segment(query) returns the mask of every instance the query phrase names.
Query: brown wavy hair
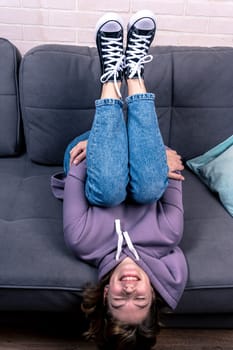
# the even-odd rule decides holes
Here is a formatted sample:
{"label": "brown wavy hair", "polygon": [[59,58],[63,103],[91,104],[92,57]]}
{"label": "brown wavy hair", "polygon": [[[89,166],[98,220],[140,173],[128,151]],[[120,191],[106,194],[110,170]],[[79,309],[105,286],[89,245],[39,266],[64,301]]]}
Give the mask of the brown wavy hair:
{"label": "brown wavy hair", "polygon": [[107,303],[104,303],[104,288],[109,282],[111,274],[110,272],[97,285],[88,285],[84,290],[83,295],[82,310],[85,314],[89,322],[89,330],[83,335],[89,340],[94,341],[99,350],[140,350],[138,349],[149,350],[154,349],[156,342],[157,335],[159,332],[159,304],[163,302],[157,295],[157,291],[149,311],[146,319],[139,324],[127,324],[118,320],[113,317],[108,309]]}

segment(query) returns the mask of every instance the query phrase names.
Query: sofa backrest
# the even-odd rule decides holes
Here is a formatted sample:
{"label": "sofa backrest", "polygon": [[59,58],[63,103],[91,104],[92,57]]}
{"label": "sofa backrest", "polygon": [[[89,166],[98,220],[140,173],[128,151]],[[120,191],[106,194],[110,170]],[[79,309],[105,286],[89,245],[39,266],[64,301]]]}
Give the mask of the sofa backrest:
{"label": "sofa backrest", "polygon": [[18,72],[21,56],[17,48],[12,43],[5,39],[0,38],[0,156],[12,156],[16,155],[20,152],[20,148],[22,144],[22,127],[20,117],[19,99],[18,80]]}
{"label": "sofa backrest", "polygon": [[[198,156],[233,134],[233,48],[184,48],[166,48],[166,51],[170,51],[169,58],[167,53],[158,55],[160,60],[164,68],[164,74],[166,74],[165,64],[171,67],[169,74],[169,98],[171,99],[168,104],[163,105],[160,111],[161,122],[164,126],[165,142],[180,153],[185,160]],[[152,76],[153,70],[160,70],[160,66],[156,66],[156,48],[155,53],[154,66],[149,68]],[[164,94],[165,90],[160,91],[160,82],[158,88],[158,94]]]}
{"label": "sofa backrest", "polygon": [[46,46],[37,47],[28,52],[23,58],[20,70],[20,92],[22,112],[26,141],[27,150],[30,158],[34,161],[46,164],[62,164],[63,155],[66,146],[73,138],[91,128],[95,106],[94,102],[98,97],[100,93],[100,84],[98,80],[99,72],[99,65],[97,59],[96,50],[84,47],[77,47],[57,45],[44,45]]}
{"label": "sofa backrest", "polygon": [[[154,92],[156,96],[156,106],[160,125],[164,140],[167,145],[177,150],[186,160],[199,155],[233,134],[233,48],[160,47],[154,47],[150,49],[155,59],[145,67],[145,79],[148,91]],[[99,59],[95,48],[55,45],[44,45],[35,48],[28,52],[23,58],[20,70],[20,92],[21,104],[27,148],[30,158],[34,161],[45,164],[62,164],[64,150],[68,143],[75,137],[86,130],[90,129],[94,114],[94,102],[100,95],[101,86],[99,80],[100,72]],[[123,95],[126,96],[126,86],[123,86]]]}

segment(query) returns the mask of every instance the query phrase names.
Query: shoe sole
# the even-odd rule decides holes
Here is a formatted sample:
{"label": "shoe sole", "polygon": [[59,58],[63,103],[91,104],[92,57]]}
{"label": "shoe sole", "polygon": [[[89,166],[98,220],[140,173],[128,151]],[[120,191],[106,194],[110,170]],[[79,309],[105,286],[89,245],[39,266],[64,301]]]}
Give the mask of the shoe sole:
{"label": "shoe sole", "polygon": [[155,27],[156,30],[156,18],[153,12],[149,10],[141,10],[134,14],[130,19],[128,25],[128,30],[139,20],[145,18],[149,18],[153,20]]}
{"label": "shoe sole", "polygon": [[123,21],[121,17],[118,14],[114,13],[107,13],[101,17],[98,21],[95,28],[95,39],[97,36],[97,34],[99,30],[102,26],[108,22],[113,21],[119,23],[123,31]]}

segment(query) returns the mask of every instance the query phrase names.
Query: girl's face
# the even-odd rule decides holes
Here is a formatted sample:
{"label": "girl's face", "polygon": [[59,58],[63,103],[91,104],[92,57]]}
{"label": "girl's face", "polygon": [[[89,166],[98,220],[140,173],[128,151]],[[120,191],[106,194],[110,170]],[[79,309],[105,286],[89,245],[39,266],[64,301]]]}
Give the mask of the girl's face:
{"label": "girl's face", "polygon": [[146,273],[131,259],[127,257],[117,266],[111,276],[109,284],[105,288],[104,293],[104,297],[107,298],[109,308],[112,315],[120,321],[130,324],[136,324],[142,322],[146,317],[148,313],[154,297],[154,292],[151,286],[150,281]]}

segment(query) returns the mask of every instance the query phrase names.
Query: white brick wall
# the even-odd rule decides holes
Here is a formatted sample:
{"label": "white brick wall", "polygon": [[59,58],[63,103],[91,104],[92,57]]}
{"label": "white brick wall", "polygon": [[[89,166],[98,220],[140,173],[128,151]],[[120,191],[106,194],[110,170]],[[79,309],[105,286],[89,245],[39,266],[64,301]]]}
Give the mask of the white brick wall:
{"label": "white brick wall", "polygon": [[4,37],[10,40],[24,53],[32,47],[40,44],[49,43],[56,43],[80,45],[95,45],[94,36],[95,23],[102,14],[107,11],[114,11],[120,13],[124,20],[126,26],[129,16],[133,13],[141,9],[151,9],[157,16],[157,34],[153,45],[186,45],[209,46],[233,46],[233,0],[113,0],[17,0],[0,0],[0,37]]}

